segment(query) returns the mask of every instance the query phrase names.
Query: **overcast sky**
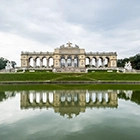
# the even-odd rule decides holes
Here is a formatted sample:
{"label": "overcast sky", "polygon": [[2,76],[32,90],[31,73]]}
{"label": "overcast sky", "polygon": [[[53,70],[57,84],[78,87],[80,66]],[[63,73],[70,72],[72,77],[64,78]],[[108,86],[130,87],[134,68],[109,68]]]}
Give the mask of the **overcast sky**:
{"label": "overcast sky", "polygon": [[55,48],[56,48],[70,41],[74,44],[76,44],[81,48],[85,48],[86,52],[117,52],[119,59],[122,58],[133,56],[136,54],[140,53],[140,0],[0,0],[0,56],[16,62],[20,67],[20,57],[21,51],[48,51],[53,52]]}

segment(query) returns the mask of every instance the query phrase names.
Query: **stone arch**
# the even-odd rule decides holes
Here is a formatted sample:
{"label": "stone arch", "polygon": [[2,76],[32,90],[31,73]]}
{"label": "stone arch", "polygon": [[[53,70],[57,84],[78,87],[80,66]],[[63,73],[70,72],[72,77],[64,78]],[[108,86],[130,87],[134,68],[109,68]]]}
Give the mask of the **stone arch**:
{"label": "stone arch", "polygon": [[98,59],[98,67],[103,67],[103,59],[104,58],[100,57]]}
{"label": "stone arch", "polygon": [[42,67],[47,67],[47,58],[46,57],[42,57]]}
{"label": "stone arch", "polygon": [[78,56],[74,56],[74,67],[78,67]]}
{"label": "stone arch", "polygon": [[89,67],[90,65],[90,57],[86,57],[86,67]]}
{"label": "stone arch", "polygon": [[86,103],[89,103],[90,101],[90,94],[87,92],[85,96],[86,96]]}
{"label": "stone arch", "polygon": [[34,93],[29,93],[29,103],[33,103],[34,99]]}
{"label": "stone arch", "polygon": [[65,67],[66,61],[64,56],[61,56],[60,63],[61,67]]}
{"label": "stone arch", "polygon": [[36,103],[40,103],[41,98],[40,97],[40,93],[38,92],[36,92],[35,97],[36,95],[35,100],[36,98]]}
{"label": "stone arch", "polygon": [[36,67],[40,67],[40,58],[38,57],[35,58]]}
{"label": "stone arch", "polygon": [[109,57],[105,57],[104,60],[104,66],[107,67],[109,66]]}
{"label": "stone arch", "polygon": [[70,66],[72,66],[72,57],[70,56],[68,56],[67,60],[67,64],[68,68]]}
{"label": "stone arch", "polygon": [[52,105],[54,97],[53,92],[49,92],[48,99],[50,104],[51,103]]}
{"label": "stone arch", "polygon": [[45,103],[47,102],[47,94],[48,93],[44,92],[42,94],[42,102]]}
{"label": "stone arch", "polygon": [[27,60],[29,60],[29,67],[34,67],[34,61],[33,57],[31,57]]}
{"label": "stone arch", "polygon": [[92,67],[96,67],[97,58],[96,57],[92,57]]}
{"label": "stone arch", "polygon": [[48,67],[53,67],[53,57],[49,57],[48,60]]}

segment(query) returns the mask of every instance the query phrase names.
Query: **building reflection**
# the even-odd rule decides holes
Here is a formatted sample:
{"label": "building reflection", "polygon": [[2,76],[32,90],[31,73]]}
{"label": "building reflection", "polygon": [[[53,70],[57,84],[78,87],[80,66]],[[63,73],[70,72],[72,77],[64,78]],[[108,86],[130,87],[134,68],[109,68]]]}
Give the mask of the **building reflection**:
{"label": "building reflection", "polygon": [[102,91],[96,90],[98,91],[86,90],[56,90],[52,91],[39,91],[41,92],[35,91],[25,91],[21,92],[20,97],[20,105],[21,109],[27,109],[31,108],[33,109],[40,108],[40,109],[44,108],[48,109],[49,108],[53,108],[55,113],[59,113],[60,115],[65,116],[65,115],[71,118],[78,115],[82,112],[85,112],[86,108],[94,108],[92,107],[101,108],[117,108],[118,104],[118,101],[117,94],[115,91],[111,90],[106,91]]}
{"label": "building reflection", "polygon": [[74,116],[76,116],[83,112],[85,112],[87,108],[105,108],[103,109],[110,108],[117,108],[118,106],[118,99],[131,100],[131,102],[135,102],[138,105],[140,105],[140,91],[138,90],[89,90],[54,90],[52,91],[48,90],[42,91],[21,91],[20,92],[16,91],[0,91],[0,102],[5,102],[8,98],[12,98],[11,99],[16,97],[16,94],[20,94],[20,107],[22,110],[31,109],[47,109],[52,108],[56,114],[57,113],[58,113],[63,116],[67,116],[70,118]]}

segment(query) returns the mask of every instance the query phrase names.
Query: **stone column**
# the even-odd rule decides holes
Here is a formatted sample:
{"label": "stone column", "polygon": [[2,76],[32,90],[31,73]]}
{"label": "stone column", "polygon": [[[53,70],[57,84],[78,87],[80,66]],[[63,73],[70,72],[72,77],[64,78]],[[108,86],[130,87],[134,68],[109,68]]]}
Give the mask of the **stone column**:
{"label": "stone column", "polygon": [[65,59],[65,67],[67,67],[67,59]]}
{"label": "stone column", "polygon": [[43,102],[43,95],[41,91],[40,96],[40,102]]}
{"label": "stone column", "polygon": [[105,59],[103,59],[102,62],[102,67],[105,67]]}
{"label": "stone column", "polygon": [[72,60],[72,67],[74,67],[74,59],[70,59]]}
{"label": "stone column", "polygon": [[99,65],[98,62],[99,64],[99,59],[96,59],[96,67],[97,69]]}
{"label": "stone column", "polygon": [[61,63],[61,59],[59,59],[59,61],[60,69],[62,67]]}
{"label": "stone column", "polygon": [[92,67],[92,59],[89,59],[89,66]]}
{"label": "stone column", "polygon": [[47,67],[49,67],[49,59],[47,59]]}
{"label": "stone column", "polygon": [[33,93],[33,103],[37,102],[36,101],[36,93]]}

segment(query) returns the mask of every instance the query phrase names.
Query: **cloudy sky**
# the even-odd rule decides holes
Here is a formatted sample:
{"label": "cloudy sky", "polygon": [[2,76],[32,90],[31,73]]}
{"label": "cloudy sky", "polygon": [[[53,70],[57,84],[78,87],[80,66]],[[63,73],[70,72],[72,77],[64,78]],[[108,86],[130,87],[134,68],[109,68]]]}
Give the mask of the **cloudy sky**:
{"label": "cloudy sky", "polygon": [[0,56],[16,62],[20,67],[20,57],[21,51],[49,51],[53,52],[54,49],[62,45],[67,43],[69,41],[77,45],[81,48],[85,48],[86,52],[104,52],[117,52],[119,59],[132,56],[140,52],[140,0],[0,0]]}

